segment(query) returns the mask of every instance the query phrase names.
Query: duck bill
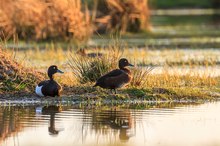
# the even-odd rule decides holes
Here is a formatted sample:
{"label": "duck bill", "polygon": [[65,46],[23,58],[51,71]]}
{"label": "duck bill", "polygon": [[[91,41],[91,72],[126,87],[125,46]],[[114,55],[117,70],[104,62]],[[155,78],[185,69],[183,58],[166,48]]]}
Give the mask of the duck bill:
{"label": "duck bill", "polygon": [[57,68],[57,73],[59,73],[63,74],[64,72],[58,69]]}
{"label": "duck bill", "polygon": [[135,66],[129,63],[128,66],[134,67]]}

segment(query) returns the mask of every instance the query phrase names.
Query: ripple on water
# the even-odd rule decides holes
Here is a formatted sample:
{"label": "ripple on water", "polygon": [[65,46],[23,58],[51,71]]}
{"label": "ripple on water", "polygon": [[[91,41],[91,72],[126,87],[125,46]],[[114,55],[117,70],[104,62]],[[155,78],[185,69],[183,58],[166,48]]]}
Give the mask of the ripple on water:
{"label": "ripple on water", "polygon": [[[1,108],[0,121],[0,125],[2,128],[0,134],[3,135],[1,139],[1,145],[5,146],[9,146],[19,142],[19,145],[25,146],[38,144],[43,146],[50,145],[75,145],[79,146],[90,145],[127,145],[175,145],[220,145],[220,141],[219,137],[220,133],[220,118],[219,114],[220,110],[220,102],[215,102],[196,105],[183,105],[178,107],[168,108],[156,108],[156,107],[143,110],[127,109],[115,108],[115,107],[91,109],[78,109],[70,107],[62,107],[62,110],[56,111],[44,111],[43,114],[35,114],[35,107],[22,107]],[[38,137],[36,140],[36,134]]]}

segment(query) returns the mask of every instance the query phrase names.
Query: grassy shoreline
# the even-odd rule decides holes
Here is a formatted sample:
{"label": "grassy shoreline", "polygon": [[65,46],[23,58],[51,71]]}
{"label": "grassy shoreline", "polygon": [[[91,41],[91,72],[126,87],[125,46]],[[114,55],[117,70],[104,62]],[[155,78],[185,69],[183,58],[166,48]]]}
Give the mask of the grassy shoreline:
{"label": "grassy shoreline", "polygon": [[163,101],[150,101],[141,99],[125,100],[111,100],[107,99],[101,100],[90,100],[92,99],[86,100],[78,100],[77,97],[63,97],[61,98],[49,98],[45,99],[35,98],[29,99],[31,98],[25,98],[22,100],[8,100],[8,102],[6,102],[2,100],[0,100],[0,108],[4,108],[11,107],[11,108],[15,107],[19,107],[23,108],[28,107],[51,106],[64,107],[73,107],[81,109],[100,109],[117,108],[121,109],[125,108],[134,109],[140,109],[167,108],[172,108],[184,106],[189,105],[198,105],[203,104],[209,102],[215,102],[220,100],[211,100],[213,101],[207,100],[198,100],[200,101],[190,100],[187,101],[183,100]]}
{"label": "grassy shoreline", "polygon": [[118,90],[118,94],[112,94],[110,91],[98,88],[98,89],[94,88],[90,86],[77,87],[77,86],[73,87],[69,87],[65,86],[63,93],[60,97],[38,97],[35,93],[31,92],[10,92],[2,94],[0,92],[0,102],[4,101],[5,104],[10,103],[22,101],[25,105],[25,100],[33,102],[36,101],[53,102],[62,100],[65,102],[74,102],[78,104],[83,102],[85,103],[89,103],[91,102],[99,104],[114,102],[134,102],[135,100],[139,101],[152,102],[195,102],[214,101],[220,99],[219,89],[215,88],[211,89],[207,88],[206,89],[202,88],[188,88],[190,87],[182,88],[149,88],[145,89],[141,88],[142,89],[134,88],[126,88]]}
{"label": "grassy shoreline", "polygon": [[[102,53],[104,58],[90,58],[87,56],[82,56],[74,50],[65,50],[61,48],[55,48],[51,46],[44,50],[34,49],[20,51],[11,51],[6,48],[1,53],[11,61],[9,58],[13,58],[12,63],[17,64],[13,62],[25,64],[14,71],[9,69],[13,74],[9,74],[5,77],[10,84],[6,82],[3,83],[14,88],[6,89],[0,85],[0,97],[9,100],[21,100],[24,98],[37,98],[34,92],[34,88],[37,84],[39,80],[36,76],[36,82],[31,84],[31,89],[28,83],[24,83],[30,79],[22,74],[22,69],[31,67],[30,73],[33,74],[33,71],[39,72],[41,79],[47,79],[46,72],[47,67],[52,64],[55,64],[65,72],[63,75],[56,75],[56,80],[62,85],[64,90],[62,96],[62,97],[77,98],[78,101],[93,99],[97,101],[113,100],[120,101],[137,99],[151,101],[198,100],[215,100],[220,97],[219,93],[220,80],[219,75],[213,77],[212,75],[214,71],[207,70],[207,68],[218,66],[220,51],[206,50],[194,51],[178,50],[153,50],[133,48],[132,50],[123,46],[120,46],[118,41],[114,46],[108,45],[109,49],[103,48],[86,49],[86,53],[91,53],[96,52]],[[117,61],[122,57],[127,57],[133,64],[137,64],[135,68],[130,68],[133,75],[133,80],[128,86],[119,90],[118,94],[115,95],[110,93],[110,91],[99,88],[93,88],[92,86],[97,77],[104,74],[110,70],[117,68]],[[149,67],[144,65],[159,65],[164,68],[156,69],[150,72],[146,69]],[[14,80],[18,76],[24,77],[20,85],[19,82],[13,85]],[[197,68],[202,65],[204,68],[201,73]],[[42,52],[48,54],[47,56],[42,56]],[[180,68],[175,69],[176,65]],[[90,76],[95,74],[97,76]],[[7,72],[8,68],[4,71]]]}

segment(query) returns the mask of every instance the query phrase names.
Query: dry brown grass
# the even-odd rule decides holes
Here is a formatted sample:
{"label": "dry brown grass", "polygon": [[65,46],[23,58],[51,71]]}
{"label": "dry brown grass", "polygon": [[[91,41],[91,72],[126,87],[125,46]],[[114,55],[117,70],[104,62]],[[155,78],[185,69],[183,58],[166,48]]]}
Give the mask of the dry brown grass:
{"label": "dry brown grass", "polygon": [[150,25],[151,27],[149,20],[150,12],[149,14],[148,0],[106,0],[109,11],[109,13],[108,15],[98,19],[96,21],[107,25],[107,30],[111,32],[118,31],[122,33],[124,33],[128,31],[132,31],[136,32],[141,30],[148,31],[150,30]]}
{"label": "dry brown grass", "polygon": [[[139,97],[145,97],[147,98],[152,95],[159,99],[198,99],[209,98],[217,96],[213,93],[219,92],[219,77],[212,76],[213,71],[209,72],[206,68],[201,72],[193,68],[195,67],[184,68],[184,66],[180,66],[182,70],[175,69],[168,66],[163,66],[163,68],[157,67],[156,66],[152,72],[152,68],[142,67],[138,67],[131,68],[133,77],[131,83],[121,91],[132,96]],[[64,95],[80,94],[84,95],[85,93],[106,94],[101,90],[94,90],[93,85],[95,80],[110,70],[118,68],[118,60],[122,57],[131,57],[127,59],[133,63],[134,63],[139,54],[138,55],[133,52],[128,50],[122,51],[117,44],[114,46],[109,46],[110,49],[102,51],[104,59],[100,57],[93,58],[77,55],[76,52],[70,52],[69,50],[66,52],[61,49],[55,50],[51,49],[42,51],[42,50],[28,52],[27,59],[35,60],[38,64],[40,60],[48,59],[40,54],[44,53],[48,54],[50,62],[47,67],[57,60],[65,60],[70,65],[65,68],[59,64],[60,68],[66,73],[60,76],[57,74],[56,79],[64,88]],[[3,61],[3,65],[0,65],[3,69],[0,68],[0,73],[4,79],[0,79],[0,92],[10,91],[13,93],[16,91],[34,91],[34,87],[40,78],[37,76],[37,72],[25,68],[12,59],[11,56],[2,51],[0,57],[8,61]],[[73,55],[68,58],[70,61],[66,60],[69,53]],[[57,58],[55,57],[58,52],[61,56]],[[39,69],[39,65],[35,69],[35,70]],[[124,55],[126,54],[130,54],[130,56]],[[45,73],[46,67],[44,71]]]}
{"label": "dry brown grass", "polygon": [[110,47],[108,55],[107,54],[103,56],[99,57],[95,57],[91,58],[92,57],[81,56],[80,54],[76,55],[78,54],[72,55],[74,54],[69,54],[69,59],[68,64],[79,83],[83,83],[94,82],[101,76],[113,69],[118,68],[118,61],[121,57],[123,53],[120,49],[120,48],[112,46],[108,46]]}
{"label": "dry brown grass", "polygon": [[12,91],[12,92],[21,90],[31,92],[33,91],[37,83],[43,79],[44,79],[44,75],[42,73],[38,72],[31,68],[27,68],[25,67],[21,64],[16,61],[15,60],[11,55],[6,53],[5,51],[0,48],[0,88],[0,92],[5,92],[5,91],[9,92]]}
{"label": "dry brown grass", "polygon": [[148,80],[150,73],[154,68],[155,67],[147,67],[145,68],[133,68],[132,71],[132,75],[133,77],[130,84],[131,87],[146,87],[146,83]]}
{"label": "dry brown grass", "polygon": [[145,84],[146,87],[161,87],[166,88],[179,87],[177,88],[186,87],[192,87],[190,88],[199,87],[215,87],[218,85],[218,81],[216,77],[213,77],[207,74],[202,75],[196,74],[193,75],[189,73],[189,74],[184,75],[178,74],[170,74],[164,70],[161,74],[150,74]]}
{"label": "dry brown grass", "polygon": [[[158,51],[140,50],[126,50],[121,50],[118,43],[113,46],[109,46],[108,49],[103,49],[95,51],[96,52],[100,52],[103,54],[104,60],[101,58],[91,58],[83,56],[78,55],[74,52],[68,51],[70,50],[65,51],[60,48],[56,50],[52,49],[42,50],[27,50],[23,52],[17,52],[17,57],[20,60],[25,57],[25,61],[29,61],[30,66],[34,66],[38,69],[42,69],[46,70],[49,65],[54,64],[58,65],[61,68],[72,69],[72,73],[76,75],[68,74],[67,80],[62,76],[59,82],[64,82],[69,85],[78,84],[81,77],[80,71],[86,76],[93,74],[95,69],[102,72],[101,75],[99,71],[96,78],[112,69],[118,68],[118,61],[121,56],[125,57],[133,63],[140,64],[141,58],[144,59],[145,58],[150,59],[147,63],[152,64],[154,63],[159,64],[161,59],[170,57],[168,56],[175,56],[170,59],[179,61],[179,59],[185,57],[185,55],[177,54],[177,58],[175,55],[175,51],[166,50],[159,53]],[[137,87],[201,87],[205,87],[203,86],[213,87],[217,86],[218,81],[212,74],[215,72],[207,68],[210,66],[204,66],[204,70],[199,71],[195,69],[199,66],[197,64],[193,64],[189,66],[183,65],[180,64],[177,68],[170,66],[162,65],[167,63],[165,61],[161,63],[163,68],[155,67],[153,71],[148,74],[148,68],[146,67],[131,68],[134,77],[130,85]],[[215,54],[208,55],[215,60]],[[96,67],[93,66],[94,62],[97,62]],[[95,50],[86,50],[90,52],[94,52]],[[48,54],[48,56],[42,55],[42,53]],[[205,56],[204,51],[201,56]],[[105,70],[102,68],[108,66]],[[69,65],[66,64],[71,63],[71,66]],[[92,71],[90,66],[94,69]],[[68,54],[70,54],[68,58]]]}
{"label": "dry brown grass", "polygon": [[18,34],[18,36],[27,39],[33,38],[36,39],[61,38],[68,39],[84,40],[90,36],[92,32],[92,27],[88,10],[86,9],[84,14],[81,10],[81,0],[16,0],[18,1],[10,0],[0,0],[0,30],[5,36],[7,38],[11,37],[14,34]]}

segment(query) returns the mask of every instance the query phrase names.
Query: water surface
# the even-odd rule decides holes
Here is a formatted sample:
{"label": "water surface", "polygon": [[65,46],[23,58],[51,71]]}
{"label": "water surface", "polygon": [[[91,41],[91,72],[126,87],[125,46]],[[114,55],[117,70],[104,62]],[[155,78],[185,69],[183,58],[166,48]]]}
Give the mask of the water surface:
{"label": "water surface", "polygon": [[1,146],[7,146],[19,145],[22,146],[46,146],[50,145],[57,146],[63,145],[68,146],[72,145],[77,146],[113,146],[120,145],[132,146],[136,145],[141,146],[147,145],[156,146],[164,145],[171,146],[181,145],[183,146],[190,145],[199,146],[220,145],[220,114],[220,102],[215,102],[198,105],[187,105],[181,104],[175,107],[175,105],[171,104],[167,107],[163,105],[158,107],[157,105],[142,105],[134,106],[139,109],[112,107],[90,107],[80,108],[71,106],[67,107],[55,106],[51,106],[43,107],[39,106],[31,107],[0,107],[0,124]]}

